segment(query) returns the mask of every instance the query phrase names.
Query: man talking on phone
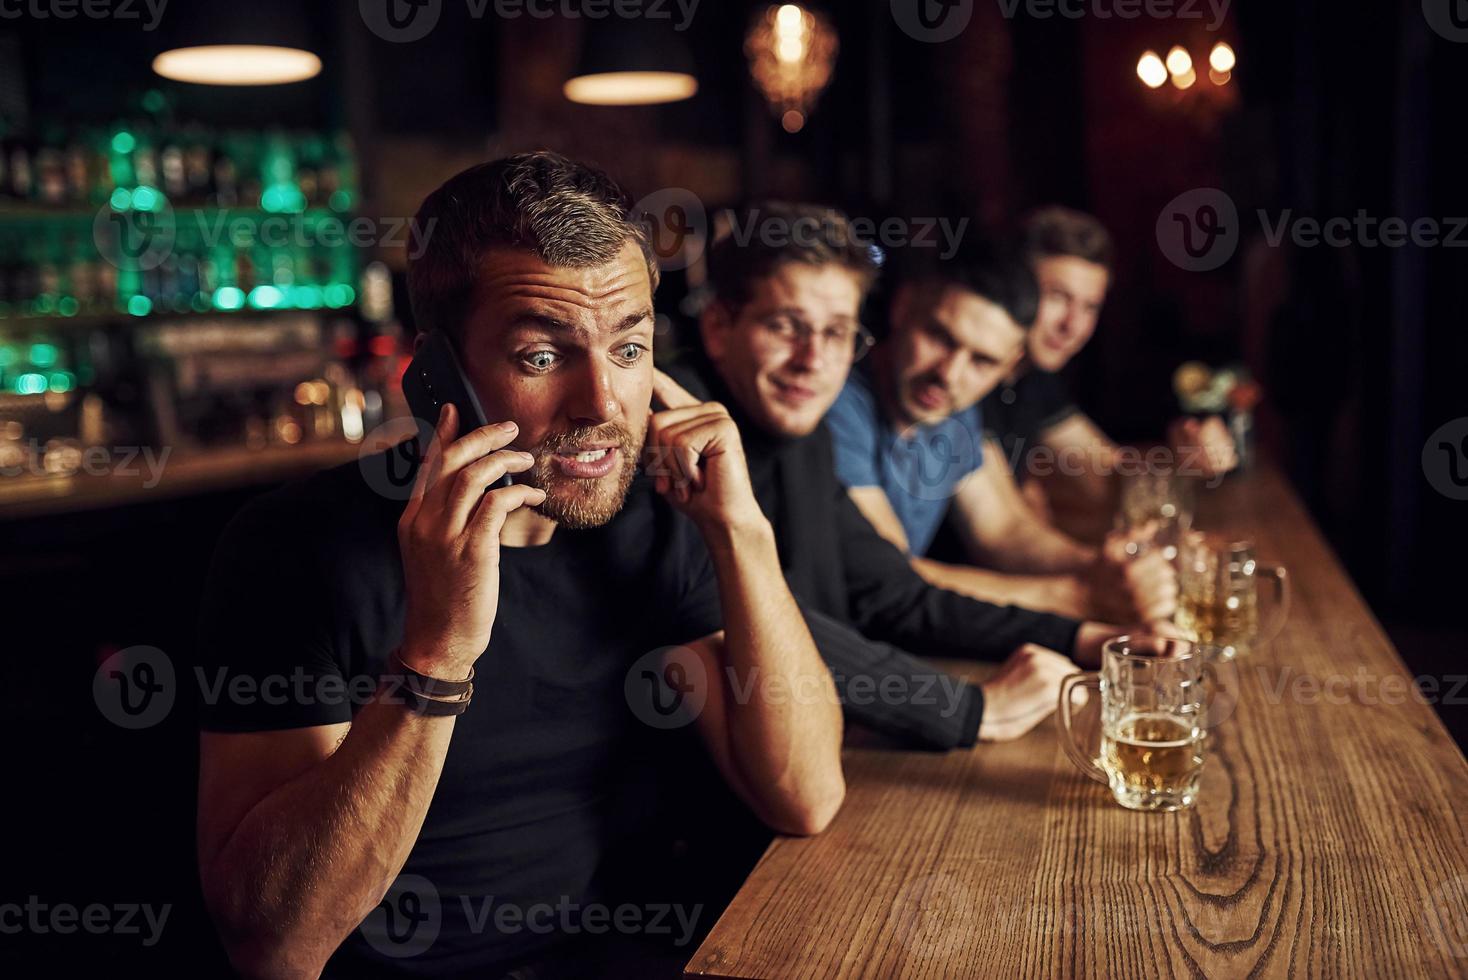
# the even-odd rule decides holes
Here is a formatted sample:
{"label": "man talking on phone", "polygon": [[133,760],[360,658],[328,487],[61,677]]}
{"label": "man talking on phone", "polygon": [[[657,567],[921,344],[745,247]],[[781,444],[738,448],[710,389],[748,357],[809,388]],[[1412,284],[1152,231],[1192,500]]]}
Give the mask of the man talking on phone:
{"label": "man talking on phone", "polygon": [[[698,403],[652,367],[654,259],[625,195],[605,174],[548,152],[514,156],[467,169],[427,197],[414,224],[421,241],[408,278],[418,329],[446,332],[490,423],[471,429],[454,405],[444,405],[406,500],[373,488],[378,456],[326,472],[255,500],[226,530],[211,568],[201,626],[201,658],[231,692],[240,677],[265,690],[273,677],[304,677],[283,700],[224,696],[203,704],[197,854],[206,902],[234,966],[247,976],[605,974],[574,941],[595,932],[588,915],[602,895],[600,873],[638,822],[645,772],[663,761],[655,717],[636,695],[642,674],[674,676],[704,750],[727,784],[771,829],[796,835],[820,832],[842,803],[841,713],[829,675],[780,571],[773,533],[752,493],[738,430],[720,405]],[[652,479],[636,469],[644,450],[666,463]],[[761,697],[771,683],[791,696]]]}

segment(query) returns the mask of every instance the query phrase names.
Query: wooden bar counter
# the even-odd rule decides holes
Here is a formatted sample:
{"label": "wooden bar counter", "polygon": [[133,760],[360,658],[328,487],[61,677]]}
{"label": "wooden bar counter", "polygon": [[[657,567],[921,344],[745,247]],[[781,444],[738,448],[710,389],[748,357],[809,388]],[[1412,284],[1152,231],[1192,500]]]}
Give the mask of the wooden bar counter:
{"label": "wooden bar counter", "polygon": [[829,831],[812,839],[777,838],[685,970],[690,977],[1199,977],[1294,976],[1426,977],[1468,975],[1468,764],[1427,702],[1452,694],[1452,677],[1415,687],[1398,655],[1292,491],[1275,472],[1263,468],[1200,494],[1198,526],[1254,538],[1261,559],[1287,565],[1295,592],[1291,614],[1278,639],[1238,662],[1228,685],[1236,706],[1209,736],[1202,789],[1195,809],[1172,813],[1127,812],[1065,757],[1054,718],[1018,741],[941,754],[894,750],[854,732],[844,754],[849,796]]}

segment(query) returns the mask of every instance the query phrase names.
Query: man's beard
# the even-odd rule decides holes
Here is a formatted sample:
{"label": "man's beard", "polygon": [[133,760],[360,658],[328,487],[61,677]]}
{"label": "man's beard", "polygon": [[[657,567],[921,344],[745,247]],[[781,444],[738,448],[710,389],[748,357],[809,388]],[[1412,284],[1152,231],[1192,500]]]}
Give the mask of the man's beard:
{"label": "man's beard", "polygon": [[[605,524],[620,511],[635,475],[645,433],[635,435],[618,423],[610,423],[601,426],[577,428],[549,435],[532,451],[536,462],[530,470],[516,477],[516,481],[543,489],[547,497],[535,510],[565,527],[575,530],[594,528]],[[571,477],[560,472],[554,459],[559,451],[588,443],[615,442],[614,452],[620,452],[621,459],[616,470],[604,477],[594,479]]]}

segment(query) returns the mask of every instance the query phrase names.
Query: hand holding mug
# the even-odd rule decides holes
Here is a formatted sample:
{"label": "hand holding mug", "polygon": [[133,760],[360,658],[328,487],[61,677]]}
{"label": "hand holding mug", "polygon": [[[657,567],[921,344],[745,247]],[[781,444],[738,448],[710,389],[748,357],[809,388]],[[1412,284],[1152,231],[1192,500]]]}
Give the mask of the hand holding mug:
{"label": "hand holding mug", "polygon": [[1238,464],[1238,452],[1233,438],[1221,417],[1213,415],[1202,420],[1186,417],[1174,420],[1169,427],[1168,440],[1174,452],[1179,472],[1210,478],[1221,476],[1233,470]]}

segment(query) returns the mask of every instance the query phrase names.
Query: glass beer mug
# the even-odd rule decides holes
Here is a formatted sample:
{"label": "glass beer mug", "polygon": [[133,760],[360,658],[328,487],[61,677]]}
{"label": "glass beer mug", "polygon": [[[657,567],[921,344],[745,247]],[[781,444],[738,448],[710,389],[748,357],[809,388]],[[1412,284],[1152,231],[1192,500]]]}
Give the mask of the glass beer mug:
{"label": "glass beer mug", "polygon": [[1124,476],[1115,526],[1118,530],[1133,531],[1150,524],[1155,528],[1154,540],[1168,561],[1176,560],[1182,537],[1189,532],[1193,517],[1196,489],[1193,481],[1174,472],[1163,470],[1151,470]]}
{"label": "glass beer mug", "polygon": [[[1109,786],[1118,804],[1133,810],[1167,811],[1190,807],[1196,800],[1204,762],[1208,704],[1204,689],[1208,660],[1219,653],[1216,649],[1182,640],[1148,636],[1119,636],[1103,645],[1101,672],[1073,674],[1063,680],[1058,701],[1062,741],[1067,754],[1083,773]],[[1099,759],[1089,758],[1076,742],[1072,714],[1072,695],[1077,687],[1097,689],[1101,700],[1101,743]]]}
{"label": "glass beer mug", "polygon": [[[1249,653],[1254,646],[1266,644],[1278,634],[1287,616],[1290,598],[1288,574],[1282,566],[1267,566],[1257,562],[1252,541],[1230,540],[1211,534],[1193,531],[1184,537],[1179,564],[1178,581],[1179,593],[1175,624],[1193,640],[1222,648],[1226,657]],[[1261,579],[1269,580],[1272,608],[1261,625]]]}

